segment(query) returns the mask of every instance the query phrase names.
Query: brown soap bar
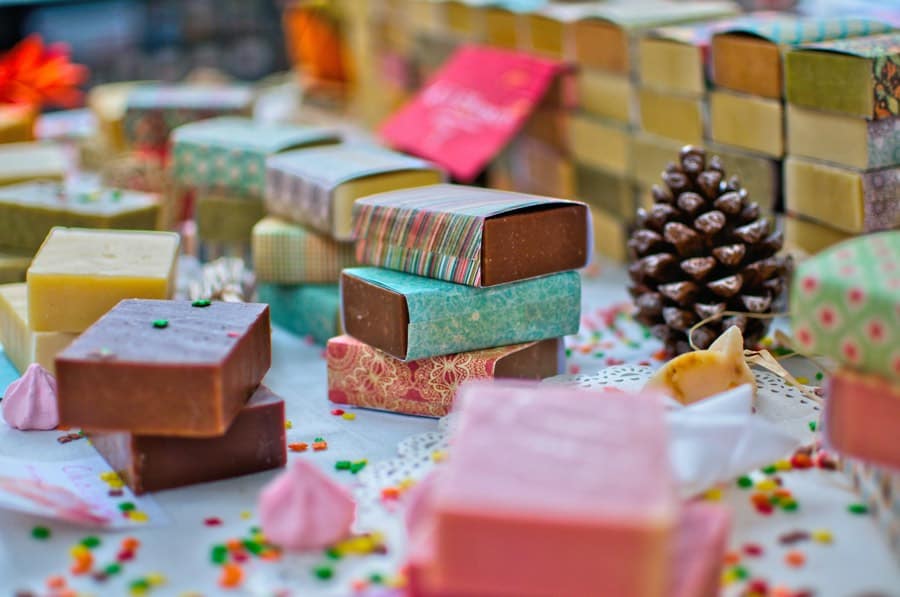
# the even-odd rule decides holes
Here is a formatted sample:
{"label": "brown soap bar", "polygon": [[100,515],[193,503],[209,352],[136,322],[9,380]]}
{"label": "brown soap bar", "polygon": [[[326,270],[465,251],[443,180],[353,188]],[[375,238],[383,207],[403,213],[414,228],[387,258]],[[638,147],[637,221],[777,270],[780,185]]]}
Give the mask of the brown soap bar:
{"label": "brown soap bar", "polygon": [[283,466],[286,462],[285,429],[285,408],[283,400],[265,386],[260,386],[235,419],[224,435],[212,438],[179,438],[135,434],[128,432],[87,432],[92,444],[136,494],[240,476]]}
{"label": "brown soap bar", "polygon": [[265,304],[213,302],[204,307],[202,302],[130,299],[122,301],[89,328],[56,359],[60,424],[98,431],[129,431],[137,434],[194,437],[221,436],[259,384],[271,364],[270,320],[268,308]]}

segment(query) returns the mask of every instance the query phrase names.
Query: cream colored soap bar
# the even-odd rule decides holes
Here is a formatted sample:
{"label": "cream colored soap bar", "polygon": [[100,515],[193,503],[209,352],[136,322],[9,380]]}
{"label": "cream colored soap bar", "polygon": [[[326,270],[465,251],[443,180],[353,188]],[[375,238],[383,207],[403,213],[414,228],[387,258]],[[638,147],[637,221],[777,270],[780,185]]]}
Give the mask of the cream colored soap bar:
{"label": "cream colored soap bar", "polygon": [[27,274],[29,297],[29,320],[34,331],[56,331],[81,332],[124,298],[166,299],[172,297],[175,287],[176,260],[179,246],[179,235],[167,232],[121,231],[103,231],[57,227],[51,231],[35,258]]}
{"label": "cream colored soap bar", "polygon": [[66,159],[61,147],[49,143],[27,142],[19,143],[0,144],[0,186],[39,179],[63,181],[66,171]]}
{"label": "cream colored soap bar", "polygon": [[785,248],[802,251],[807,254],[814,255],[829,247],[851,238],[853,235],[817,222],[807,220],[792,214],[787,214],[784,219]]}
{"label": "cream colored soap bar", "polygon": [[725,91],[712,91],[710,95],[710,122],[711,136],[714,141],[747,149],[774,157],[782,157],[784,153],[783,106],[780,101]]}
{"label": "cream colored soap bar", "polygon": [[596,116],[608,118],[625,123],[635,123],[635,116],[636,93],[634,84],[629,77],[586,68],[582,68],[577,75],[577,90],[580,106],[584,111]]}
{"label": "cream colored soap bar", "polygon": [[0,341],[7,356],[19,372],[24,372],[30,363],[37,363],[52,373],[55,373],[55,356],[64,349],[76,338],[77,334],[62,332],[33,332],[29,325],[28,315],[27,285],[23,283],[0,285]]}
{"label": "cream colored soap bar", "polygon": [[705,107],[702,100],[653,90],[648,88],[641,88],[638,95],[641,126],[645,131],[687,144],[702,145],[706,134],[706,126]]}
{"label": "cream colored soap bar", "polygon": [[579,112],[568,119],[569,140],[572,157],[576,163],[600,169],[613,174],[626,174],[628,170],[628,161],[631,151],[632,136],[626,126],[619,123],[601,120]]}

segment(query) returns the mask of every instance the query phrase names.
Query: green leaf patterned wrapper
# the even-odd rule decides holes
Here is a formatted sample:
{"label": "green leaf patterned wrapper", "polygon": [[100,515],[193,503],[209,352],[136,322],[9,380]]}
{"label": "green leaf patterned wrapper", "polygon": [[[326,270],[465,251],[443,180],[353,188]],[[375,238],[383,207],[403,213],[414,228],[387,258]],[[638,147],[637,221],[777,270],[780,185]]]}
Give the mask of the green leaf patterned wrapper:
{"label": "green leaf patterned wrapper", "polygon": [[791,313],[794,336],[803,351],[828,356],[853,369],[876,374],[900,382],[900,231],[891,231],[854,238],[839,244],[802,263],[796,270],[791,296]]}
{"label": "green leaf patterned wrapper", "polygon": [[325,345],[329,339],[340,334],[340,300],[339,287],[335,284],[291,285],[282,285],[263,283],[257,286],[258,301],[269,304],[271,320],[274,324],[300,336],[310,336],[318,344]]}
{"label": "green leaf patterned wrapper", "polygon": [[258,281],[282,284],[337,283],[343,268],[356,266],[354,243],[336,241],[325,235],[309,230],[301,225],[290,223],[274,217],[266,217],[254,226],[252,236],[253,267]]}

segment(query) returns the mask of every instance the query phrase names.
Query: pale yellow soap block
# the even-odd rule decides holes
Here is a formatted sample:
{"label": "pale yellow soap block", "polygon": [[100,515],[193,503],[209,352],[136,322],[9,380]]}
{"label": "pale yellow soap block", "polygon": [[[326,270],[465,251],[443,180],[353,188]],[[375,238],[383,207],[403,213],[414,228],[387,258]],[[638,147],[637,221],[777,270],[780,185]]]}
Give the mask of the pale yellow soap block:
{"label": "pale yellow soap block", "polygon": [[642,88],[639,92],[639,109],[642,128],[647,132],[665,137],[686,144],[702,145],[705,137],[705,107],[702,100],[653,90],[648,88]]}
{"label": "pale yellow soap block", "polygon": [[141,231],[106,231],[57,227],[52,230],[32,262],[27,274],[29,297],[29,320],[34,331],[54,331],[81,332],[92,324],[120,301],[129,298],[164,299],[171,298],[175,288],[176,261],[179,247],[179,237],[176,233]]}
{"label": "pale yellow soap block", "polygon": [[23,283],[0,285],[0,341],[7,356],[19,372],[24,372],[30,363],[37,363],[52,373],[55,373],[55,356],[63,350],[76,338],[78,334],[62,332],[33,332],[29,325],[28,315],[27,285]]}
{"label": "pale yellow soap block", "polygon": [[743,338],[739,328],[731,326],[705,350],[699,350],[679,355],[660,368],[646,384],[646,389],[657,389],[668,394],[681,403],[687,405],[730,389],[747,384],[752,385],[754,398],[756,394],[755,379],[743,356]]}
{"label": "pale yellow soap block", "polygon": [[626,174],[628,170],[628,160],[631,153],[632,136],[626,126],[618,123],[598,119],[579,112],[568,119],[570,151],[576,163],[598,168],[613,174]]}
{"label": "pale yellow soap block", "polygon": [[712,91],[710,95],[709,103],[711,136],[714,141],[747,149],[774,157],[782,157],[784,153],[783,105],[780,101],[725,91]]}
{"label": "pale yellow soap block", "polygon": [[596,116],[612,119],[624,123],[632,123],[636,121],[635,115],[636,93],[634,84],[629,77],[588,68],[582,68],[577,75],[577,90],[580,107],[586,112]]}
{"label": "pale yellow soap block", "polygon": [[809,255],[817,254],[827,248],[851,238],[851,234],[814,221],[807,220],[792,214],[787,214],[784,219],[785,247],[792,250],[799,250]]}
{"label": "pale yellow soap block", "polygon": [[34,142],[0,144],[0,186],[39,179],[63,181],[66,171],[66,158],[62,148],[52,143]]}

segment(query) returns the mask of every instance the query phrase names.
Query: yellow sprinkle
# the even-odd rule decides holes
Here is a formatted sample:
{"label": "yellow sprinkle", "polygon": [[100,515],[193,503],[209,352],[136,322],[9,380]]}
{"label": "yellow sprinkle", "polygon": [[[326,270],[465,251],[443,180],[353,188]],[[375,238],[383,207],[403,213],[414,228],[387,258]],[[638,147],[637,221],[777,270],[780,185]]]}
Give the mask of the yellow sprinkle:
{"label": "yellow sprinkle", "polygon": [[346,412],[341,415],[344,420],[353,420],[357,417],[355,413]]}
{"label": "yellow sprinkle", "polygon": [[783,471],[791,470],[793,465],[787,460],[779,460],[774,463],[776,470]]}
{"label": "yellow sprinkle", "polygon": [[116,472],[112,471],[107,471],[100,474],[100,479],[106,482],[115,481],[121,481],[120,477]]}
{"label": "yellow sprinkle", "polygon": [[761,342],[764,346],[771,346],[773,343],[773,339],[769,336],[768,336],[764,338]]}
{"label": "yellow sprinkle", "polygon": [[402,490],[408,489],[416,484],[416,482],[414,479],[407,477],[401,481],[398,485]]}
{"label": "yellow sprinkle", "polygon": [[109,481],[107,482],[108,486],[112,489],[120,489],[124,487],[124,483],[120,480],[115,480],[117,481]]}
{"label": "yellow sprinkle", "polygon": [[809,379],[806,377],[800,376],[795,379],[801,384],[806,385],[810,384],[809,383]]}
{"label": "yellow sprinkle", "polygon": [[250,518],[251,518],[252,514],[250,511],[242,511],[240,514],[240,518],[246,520]]}
{"label": "yellow sprinkle", "polygon": [[833,536],[831,532],[827,530],[823,529],[819,529],[812,532],[811,537],[814,541],[825,544],[830,544],[833,540]]}
{"label": "yellow sprinkle", "polygon": [[265,536],[262,532],[258,532],[253,534],[251,538],[254,542],[259,543],[266,543],[267,541]]}
{"label": "yellow sprinkle", "polygon": [[85,546],[80,544],[76,544],[71,547],[69,551],[70,555],[75,559],[79,559],[88,555],[90,555],[90,550]]}
{"label": "yellow sprinkle", "polygon": [[711,501],[720,501],[723,496],[722,488],[715,487],[708,490],[704,493],[704,499]]}
{"label": "yellow sprinkle", "polygon": [[152,586],[157,586],[164,585],[167,579],[163,574],[156,572],[158,573],[151,573],[146,576],[147,582]]}
{"label": "yellow sprinkle", "polygon": [[431,453],[431,457],[434,462],[443,462],[446,458],[446,453],[440,450],[436,450]]}
{"label": "yellow sprinkle", "polygon": [[129,589],[131,595],[137,596],[144,595],[148,592],[148,588],[141,586],[134,586]]}
{"label": "yellow sprinkle", "polygon": [[285,421],[285,429],[289,430],[292,429],[293,425],[292,426],[292,421],[288,419],[288,420]]}
{"label": "yellow sprinkle", "polygon": [[778,489],[778,484],[772,479],[768,478],[757,482],[755,486],[757,490],[766,492],[771,491]]}
{"label": "yellow sprinkle", "polygon": [[721,584],[726,585],[726,586],[734,583],[739,580],[738,575],[733,569],[728,569],[722,573]]}
{"label": "yellow sprinkle", "polygon": [[149,520],[149,516],[145,512],[138,510],[133,510],[128,513],[128,518],[135,522],[146,522]]}

